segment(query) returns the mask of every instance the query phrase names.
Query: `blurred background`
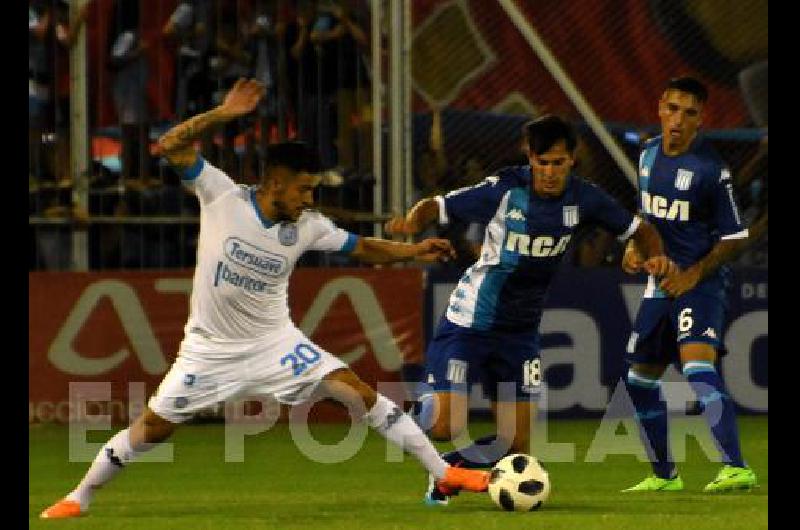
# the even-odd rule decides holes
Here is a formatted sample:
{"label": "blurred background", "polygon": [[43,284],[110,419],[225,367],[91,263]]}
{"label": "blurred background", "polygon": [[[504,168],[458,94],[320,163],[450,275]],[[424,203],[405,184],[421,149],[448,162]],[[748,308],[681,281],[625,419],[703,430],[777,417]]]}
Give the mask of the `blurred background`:
{"label": "blurred background", "polygon": [[[62,420],[72,413],[66,405],[68,381],[111,381],[113,398],[127,404],[127,381],[143,381],[152,392],[174,356],[182,331],[197,249],[199,209],[196,199],[181,188],[179,176],[156,155],[156,141],[169,127],[218,103],[237,77],[256,77],[268,86],[268,93],[254,113],[198,141],[203,156],[240,183],[256,183],[266,144],[298,138],[313,144],[324,166],[324,184],[316,191],[319,207],[342,227],[359,234],[381,236],[381,222],[422,198],[475,183],[505,165],[525,163],[520,147],[522,123],[544,113],[561,113],[580,131],[577,172],[602,186],[631,210],[636,209],[635,169],[641,144],[658,131],[657,101],[669,77],[694,74],[710,88],[704,130],[733,171],[737,199],[753,235],[750,248],[739,258],[726,343],[731,353],[722,364],[736,402],[747,412],[767,412],[768,1],[676,0],[498,0],[71,0],[29,0],[29,212],[31,328],[31,402],[30,421]],[[293,317],[311,337],[352,362],[369,381],[416,381],[426,339],[442,311],[451,288],[482,238],[482,226],[451,226],[439,232],[455,241],[461,257],[453,264],[431,267],[359,268],[345,256],[310,253],[301,261],[304,282],[293,281]],[[618,271],[622,248],[607,232],[589,226],[574,241],[553,289],[542,326],[546,379],[553,390],[548,408],[557,414],[602,412],[621,372],[621,356],[644,279],[625,276]],[[359,278],[365,289],[350,288],[339,281],[345,276]]]}

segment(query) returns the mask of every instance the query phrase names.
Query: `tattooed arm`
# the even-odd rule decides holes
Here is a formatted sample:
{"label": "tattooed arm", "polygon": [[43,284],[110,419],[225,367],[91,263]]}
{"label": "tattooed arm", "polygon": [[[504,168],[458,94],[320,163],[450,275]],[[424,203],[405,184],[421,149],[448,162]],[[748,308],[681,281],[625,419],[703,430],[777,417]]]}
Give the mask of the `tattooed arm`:
{"label": "tattooed arm", "polygon": [[192,167],[197,160],[198,156],[194,148],[194,141],[210,128],[240,117],[250,112],[257,106],[258,102],[265,92],[264,86],[256,80],[247,80],[240,78],[226,96],[222,104],[209,111],[198,115],[177,125],[160,137],[158,141],[162,156],[166,157],[169,163],[178,170],[182,170]]}

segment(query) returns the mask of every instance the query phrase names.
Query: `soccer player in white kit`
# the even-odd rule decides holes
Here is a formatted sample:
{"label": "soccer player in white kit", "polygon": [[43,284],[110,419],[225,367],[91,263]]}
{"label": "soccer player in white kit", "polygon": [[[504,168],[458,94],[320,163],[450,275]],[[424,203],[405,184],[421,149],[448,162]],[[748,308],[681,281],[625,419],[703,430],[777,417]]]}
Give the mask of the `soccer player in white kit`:
{"label": "soccer player in white kit", "polygon": [[290,320],[287,298],[288,280],[297,260],[306,250],[339,251],[371,264],[411,260],[430,262],[449,259],[455,253],[447,240],[433,238],[414,244],[357,236],[339,228],[321,214],[309,209],[313,204],[313,191],[320,178],[310,172],[313,157],[301,142],[270,145],[260,187],[240,186],[197,154],[192,144],[206,129],[252,112],[265,90],[256,80],[238,80],[221,105],[174,127],[159,140],[163,156],[183,175],[184,183],[196,194],[201,206],[200,233],[190,312],[179,354],[142,414],[129,427],[116,433],[101,449],[81,482],[71,493],[41,513],[41,518],[67,518],[86,514],[94,492],[143,453],[165,440],[196,412],[218,402],[246,396],[270,394],[286,405],[307,401],[315,391],[321,391],[359,413],[377,432],[414,455],[444,487],[478,492],[487,490],[489,472],[450,467],[416,424],[398,406],[363,382],[346,364],[311,341]]}

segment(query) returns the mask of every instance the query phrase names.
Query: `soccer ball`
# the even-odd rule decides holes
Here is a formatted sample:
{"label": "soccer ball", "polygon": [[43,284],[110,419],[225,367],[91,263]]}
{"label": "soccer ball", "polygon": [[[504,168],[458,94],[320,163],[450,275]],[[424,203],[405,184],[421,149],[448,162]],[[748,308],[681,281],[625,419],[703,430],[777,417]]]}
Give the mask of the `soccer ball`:
{"label": "soccer ball", "polygon": [[550,482],[548,474],[535,457],[523,454],[514,454],[502,458],[492,470],[488,490],[491,498],[499,507],[507,511],[529,511],[538,509],[548,497],[550,492]]}

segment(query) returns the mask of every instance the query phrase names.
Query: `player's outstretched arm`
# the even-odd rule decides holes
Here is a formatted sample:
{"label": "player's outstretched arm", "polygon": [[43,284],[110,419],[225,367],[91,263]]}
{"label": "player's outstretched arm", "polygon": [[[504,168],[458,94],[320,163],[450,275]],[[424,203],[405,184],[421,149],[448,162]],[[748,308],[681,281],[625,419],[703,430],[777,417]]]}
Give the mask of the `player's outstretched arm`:
{"label": "player's outstretched arm", "polygon": [[414,205],[404,217],[400,216],[396,216],[385,223],[384,229],[389,234],[413,235],[418,234],[439,218],[439,203],[433,198],[427,198],[421,200]]}
{"label": "player's outstretched arm", "polygon": [[426,263],[432,263],[449,260],[455,257],[455,252],[449,240],[437,238],[429,238],[417,243],[396,242],[372,237],[361,237],[351,255],[351,256],[363,262],[375,264],[414,260]]}
{"label": "player's outstretched arm", "polygon": [[159,145],[162,156],[166,157],[170,164],[179,169],[191,168],[197,160],[197,154],[192,143],[211,127],[240,117],[254,110],[265,91],[263,84],[253,79],[247,80],[240,78],[226,96],[222,104],[207,112],[200,114],[173,127],[158,140]]}

